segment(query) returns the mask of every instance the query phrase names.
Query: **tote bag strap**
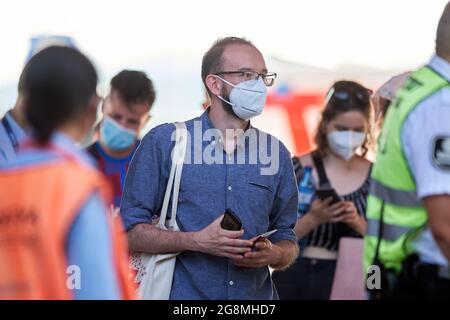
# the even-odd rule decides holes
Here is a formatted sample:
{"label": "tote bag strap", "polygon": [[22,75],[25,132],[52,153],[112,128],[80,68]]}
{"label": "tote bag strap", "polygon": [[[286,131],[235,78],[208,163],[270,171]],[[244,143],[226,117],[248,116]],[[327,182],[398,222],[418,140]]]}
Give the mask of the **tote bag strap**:
{"label": "tote bag strap", "polygon": [[186,151],[187,141],[187,131],[185,123],[181,122],[182,123],[174,123],[176,130],[175,146],[174,146],[172,154],[172,161],[171,168],[162,206],[160,218],[157,226],[161,228],[166,228],[165,225],[170,197],[173,189],[171,217],[169,225],[169,228],[173,228],[175,224],[178,201],[179,189],[183,165]]}

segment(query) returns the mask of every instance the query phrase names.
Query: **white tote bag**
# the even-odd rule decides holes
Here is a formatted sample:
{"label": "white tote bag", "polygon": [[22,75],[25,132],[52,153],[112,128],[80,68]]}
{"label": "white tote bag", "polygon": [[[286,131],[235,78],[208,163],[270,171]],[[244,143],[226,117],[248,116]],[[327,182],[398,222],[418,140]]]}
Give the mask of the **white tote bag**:
{"label": "white tote bag", "polygon": [[[138,285],[138,293],[141,298],[145,300],[168,300],[171,292],[173,277],[177,257],[179,253],[156,254],[133,253],[131,260],[132,269],[138,270],[134,280]],[[176,141],[172,156],[172,164],[164,198],[159,221],[155,227],[165,230],[179,231],[176,221],[179,188],[180,184],[182,169],[186,151],[187,139],[187,132],[185,123],[175,123],[176,129]],[[166,219],[167,215],[169,200],[172,192],[172,207],[170,220]]]}

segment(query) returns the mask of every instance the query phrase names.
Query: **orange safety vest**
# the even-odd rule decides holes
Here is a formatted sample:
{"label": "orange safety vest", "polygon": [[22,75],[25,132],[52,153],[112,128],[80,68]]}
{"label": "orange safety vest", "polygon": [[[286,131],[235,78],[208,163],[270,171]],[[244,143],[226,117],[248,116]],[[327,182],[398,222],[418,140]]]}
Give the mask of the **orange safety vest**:
{"label": "orange safety vest", "polygon": [[[109,207],[110,190],[102,175],[94,169],[82,165],[65,157],[65,160],[0,171],[0,299],[72,299],[73,297],[67,283],[69,274],[65,248],[67,237],[73,222],[81,207],[93,193],[99,192],[105,202],[105,207]],[[135,287],[130,279],[131,272],[128,267],[128,251],[125,234],[120,219],[114,219],[108,214],[109,227],[113,246],[113,263],[117,271],[117,278],[123,299],[135,299]]]}

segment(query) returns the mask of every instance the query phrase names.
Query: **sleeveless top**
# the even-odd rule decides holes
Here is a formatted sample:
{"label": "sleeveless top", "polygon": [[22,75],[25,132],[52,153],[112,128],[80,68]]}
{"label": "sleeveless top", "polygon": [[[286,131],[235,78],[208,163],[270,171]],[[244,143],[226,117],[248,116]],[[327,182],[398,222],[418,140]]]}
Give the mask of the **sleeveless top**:
{"label": "sleeveless top", "polygon": [[[339,241],[341,237],[355,237],[362,238],[362,236],[344,223],[340,222],[337,223],[329,222],[319,226],[302,239],[299,240],[302,241],[304,246],[313,246],[322,247],[331,251],[337,251],[338,249]],[[351,193],[340,196],[345,201],[352,201],[355,205],[359,214],[365,217],[367,204],[367,197],[369,192],[370,180],[370,169],[369,173],[363,184],[358,189]],[[293,164],[298,184],[300,184],[303,178],[303,167],[298,157],[293,157]],[[315,159],[315,165],[317,171],[321,170],[316,167],[320,166],[322,162],[321,159]],[[320,186],[324,183],[329,183],[328,180],[321,181]],[[308,212],[299,212],[299,216],[302,216]]]}

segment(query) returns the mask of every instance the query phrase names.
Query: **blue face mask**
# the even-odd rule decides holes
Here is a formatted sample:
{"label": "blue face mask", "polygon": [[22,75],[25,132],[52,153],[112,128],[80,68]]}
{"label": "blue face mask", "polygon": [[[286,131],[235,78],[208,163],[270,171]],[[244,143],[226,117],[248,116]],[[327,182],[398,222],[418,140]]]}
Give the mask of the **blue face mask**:
{"label": "blue face mask", "polygon": [[111,118],[106,115],[105,114],[100,127],[100,138],[103,143],[110,149],[115,151],[118,150],[123,150],[128,148],[132,146],[135,142],[138,134],[134,131],[123,127]]}

